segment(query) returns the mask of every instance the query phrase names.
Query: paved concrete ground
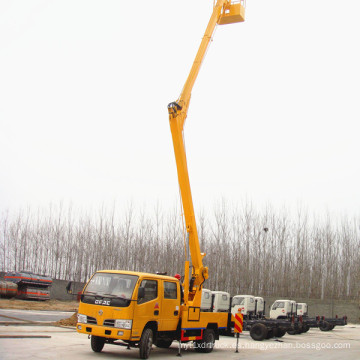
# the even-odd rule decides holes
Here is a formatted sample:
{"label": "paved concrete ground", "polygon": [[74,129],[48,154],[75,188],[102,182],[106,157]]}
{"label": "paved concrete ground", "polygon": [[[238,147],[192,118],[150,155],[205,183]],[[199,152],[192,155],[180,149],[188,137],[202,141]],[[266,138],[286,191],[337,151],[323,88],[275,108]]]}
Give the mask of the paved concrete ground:
{"label": "paved concrete ground", "polygon": [[74,312],[39,310],[31,310],[9,309],[0,309],[0,323],[5,321],[8,322],[16,322],[20,320],[24,320],[25,322],[29,321],[44,322],[55,322],[62,319],[66,319],[75,313]]}
{"label": "paved concrete ground", "polygon": [[[221,337],[212,353],[205,355],[210,359],[263,359],[267,360],[278,359],[305,359],[309,358],[333,360],[360,359],[360,325],[349,325],[344,327],[337,327],[331,332],[322,332],[317,329],[311,329],[308,333],[294,336],[286,335],[279,340],[273,339],[257,342],[252,340],[247,331],[242,335],[239,342],[239,353],[235,353],[236,338]],[[79,334],[72,329],[44,326],[0,326],[0,360],[44,359],[49,360],[57,359],[66,360],[75,359],[79,360],[92,359],[138,359],[138,349],[129,350],[119,346],[105,345],[103,352],[99,354],[92,352],[87,335]],[[170,349],[159,349],[154,347],[151,355],[151,359],[175,359],[177,352],[177,344],[175,341]],[[187,360],[201,359],[201,355],[188,348],[182,350],[182,359]]]}

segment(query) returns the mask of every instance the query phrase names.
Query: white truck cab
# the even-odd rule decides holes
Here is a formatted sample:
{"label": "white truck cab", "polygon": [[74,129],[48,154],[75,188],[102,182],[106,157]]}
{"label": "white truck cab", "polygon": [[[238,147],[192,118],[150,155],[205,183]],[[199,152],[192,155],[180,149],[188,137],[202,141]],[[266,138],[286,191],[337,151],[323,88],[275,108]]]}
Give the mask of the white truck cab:
{"label": "white truck cab", "polygon": [[220,291],[212,291],[213,301],[213,312],[227,312],[229,311],[230,303],[230,294],[226,292]]}
{"label": "white truck cab", "polygon": [[231,313],[234,315],[240,312],[245,316],[253,315],[255,312],[255,297],[251,295],[235,295],[232,299]]}
{"label": "white truck cab", "polygon": [[307,316],[308,314],[308,307],[307,303],[297,303],[296,308],[296,313],[299,317],[300,315],[303,316]]}
{"label": "white truck cab", "polygon": [[202,289],[201,302],[201,307],[200,305],[201,311],[207,312],[209,312],[213,309],[211,309],[212,303],[212,291],[208,289]]}
{"label": "white truck cab", "polygon": [[293,300],[287,300],[283,299],[281,300],[277,300],[272,304],[270,312],[270,318],[275,319],[281,318],[285,318],[296,314],[296,302]]}

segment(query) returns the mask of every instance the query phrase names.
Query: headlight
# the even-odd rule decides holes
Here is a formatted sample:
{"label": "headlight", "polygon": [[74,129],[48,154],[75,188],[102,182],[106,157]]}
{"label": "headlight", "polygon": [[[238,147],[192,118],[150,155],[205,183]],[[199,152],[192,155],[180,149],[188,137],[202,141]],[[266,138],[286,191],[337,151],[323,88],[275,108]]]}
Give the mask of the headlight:
{"label": "headlight", "polygon": [[85,315],[79,314],[77,315],[78,323],[85,323],[86,325],[87,321],[87,316]]}
{"label": "headlight", "polygon": [[132,320],[127,320],[117,319],[119,320],[115,320],[115,322],[114,327],[119,328],[130,330],[132,327]]}

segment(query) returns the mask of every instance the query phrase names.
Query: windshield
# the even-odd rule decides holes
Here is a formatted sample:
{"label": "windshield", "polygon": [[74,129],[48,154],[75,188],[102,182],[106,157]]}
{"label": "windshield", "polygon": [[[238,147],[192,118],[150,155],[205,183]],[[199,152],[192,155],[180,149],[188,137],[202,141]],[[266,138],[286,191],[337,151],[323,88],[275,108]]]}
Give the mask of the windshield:
{"label": "windshield", "polygon": [[107,273],[96,273],[91,279],[84,291],[82,297],[83,302],[101,305],[116,306],[128,306],[130,302],[138,277],[134,275]]}
{"label": "windshield", "polygon": [[284,302],[275,302],[273,305],[272,310],[276,310],[278,308],[284,308]]}
{"label": "windshield", "polygon": [[245,298],[243,297],[234,297],[233,300],[233,306],[238,305],[244,305],[245,301]]}

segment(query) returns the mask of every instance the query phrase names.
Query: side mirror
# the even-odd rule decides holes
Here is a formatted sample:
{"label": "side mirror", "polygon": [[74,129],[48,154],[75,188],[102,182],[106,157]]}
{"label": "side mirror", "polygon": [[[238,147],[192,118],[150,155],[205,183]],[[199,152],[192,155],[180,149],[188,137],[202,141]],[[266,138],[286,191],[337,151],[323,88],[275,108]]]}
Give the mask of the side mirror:
{"label": "side mirror", "polygon": [[145,289],[144,287],[140,287],[138,290],[138,300],[139,300],[145,297]]}
{"label": "side mirror", "polygon": [[68,284],[67,283],[66,290],[68,294],[72,294],[73,293],[72,288],[72,281],[71,280]]}

